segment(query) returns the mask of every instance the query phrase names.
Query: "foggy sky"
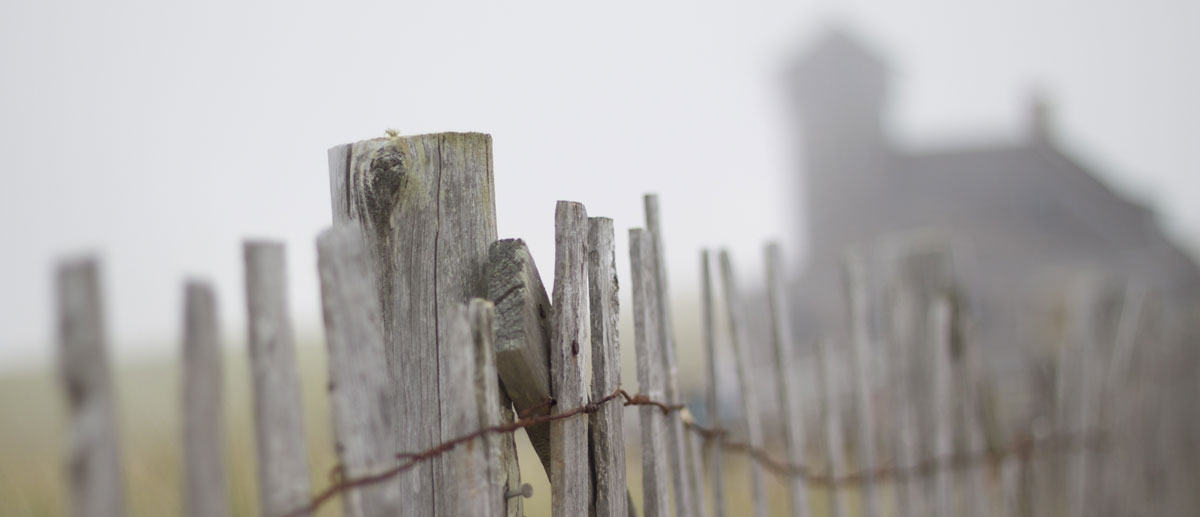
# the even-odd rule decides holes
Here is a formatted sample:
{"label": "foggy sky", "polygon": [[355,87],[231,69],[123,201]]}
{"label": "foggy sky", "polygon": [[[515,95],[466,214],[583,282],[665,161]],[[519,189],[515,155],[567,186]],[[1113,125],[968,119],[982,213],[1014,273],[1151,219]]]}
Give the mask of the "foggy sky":
{"label": "foggy sky", "polygon": [[754,283],[766,239],[785,239],[791,257],[803,252],[792,205],[799,200],[795,135],[783,107],[782,68],[827,27],[845,27],[884,53],[894,69],[890,127],[904,145],[922,147],[1023,138],[1029,93],[1041,90],[1052,101],[1054,131],[1064,146],[1118,187],[1156,206],[1176,238],[1195,250],[1200,239],[1200,148],[1194,143],[1200,123],[1200,3],[1137,1],[928,1],[913,2],[605,2],[601,5],[380,2],[179,3],[149,2],[6,2],[0,6],[0,172],[0,367],[42,363],[53,355],[52,273],[58,257],[90,251],[102,253],[110,339],[120,358],[177,350],[184,276],[212,279],[217,284],[224,332],[236,340],[245,334],[240,241],[247,237],[273,237],[287,242],[292,308],[300,335],[320,330],[313,238],[330,222],[326,150],[334,145],[382,135],[387,127],[409,134],[450,130],[493,134],[499,236],[526,238],[544,276],[553,272],[553,212],[556,199],[582,200],[591,214],[615,218],[619,275],[628,279],[627,228],[641,225],[641,194],[653,191],[661,196],[673,291],[687,293],[696,282],[699,247],[730,245],[746,283]]}

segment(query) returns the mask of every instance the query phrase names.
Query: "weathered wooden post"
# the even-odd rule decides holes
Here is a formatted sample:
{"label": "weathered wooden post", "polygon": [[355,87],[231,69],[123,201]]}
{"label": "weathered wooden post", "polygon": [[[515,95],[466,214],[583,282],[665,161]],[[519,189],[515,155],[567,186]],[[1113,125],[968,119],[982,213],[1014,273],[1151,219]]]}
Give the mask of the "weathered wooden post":
{"label": "weathered wooden post", "polygon": [[[621,368],[618,332],[619,307],[613,224],[610,218],[591,217],[589,221],[587,240],[587,255],[591,325],[592,379],[591,400],[598,401],[621,387]],[[605,403],[597,412],[591,415],[589,422],[594,473],[594,514],[598,516],[627,517],[629,513],[626,482],[622,400],[618,398]]]}
{"label": "weathered wooden post", "polygon": [[832,348],[826,339],[818,339],[814,348],[817,363],[818,385],[821,393],[822,405],[821,417],[824,423],[826,457],[827,463],[826,473],[830,482],[827,486],[827,492],[831,517],[842,517],[848,513],[847,489],[836,482],[846,474],[846,464],[841,422],[842,414],[838,390],[834,383],[834,372]]}
{"label": "weathered wooden post", "polygon": [[940,517],[953,517],[953,474],[948,465],[942,462],[953,452],[952,419],[950,369],[950,306],[947,299],[934,299],[929,308],[929,333],[933,350],[933,364],[934,453],[937,462],[935,475],[936,485],[936,495],[935,516]]}
{"label": "weathered wooden post", "polygon": [[79,517],[119,517],[125,514],[124,485],[121,466],[115,404],[106,340],[99,273],[96,258],[86,257],[60,263],[56,275],[56,288],[58,312],[57,330],[60,376],[66,397],[70,421],[68,463],[70,470],[71,515]]}
{"label": "weathered wooden post", "polygon": [[[328,355],[329,385],[335,442],[342,477],[354,478],[372,474],[391,466],[393,417],[392,384],[388,375],[378,296],[370,274],[369,253],[358,229],[341,225],[322,232],[317,241],[318,263]],[[341,496],[345,517],[390,517],[400,513],[399,487],[394,479],[346,492]]]}
{"label": "weathered wooden post", "polygon": [[[875,419],[872,388],[871,349],[868,312],[869,304],[864,259],[856,252],[850,252],[846,257],[844,265],[844,279],[849,303],[851,376],[854,380],[853,389],[856,396],[856,405],[858,420],[859,470],[870,473],[876,468]],[[862,480],[863,517],[875,517],[878,513],[877,493],[874,481],[869,474]]]}
{"label": "weathered wooden post", "polygon": [[[791,465],[804,465],[804,427],[801,419],[800,392],[794,356],[795,349],[790,324],[790,315],[785,298],[785,278],[782,272],[782,254],[778,244],[772,243],[765,248],[766,284],[768,298],[771,333],[775,354],[777,388],[786,443],[787,457]],[[800,476],[793,476],[788,479],[789,495],[791,502],[791,516],[796,517],[806,517],[808,513],[808,489],[806,480]]]}
{"label": "weathered wooden post", "polygon": [[189,517],[223,517],[229,515],[226,481],[224,435],[224,420],[222,408],[222,362],[216,300],[213,290],[207,282],[188,281],[184,290],[183,393],[183,437],[185,484],[185,514]]}
{"label": "weathered wooden post", "polygon": [[300,385],[295,356],[292,324],[288,311],[284,246],[280,243],[260,241],[245,242],[244,250],[246,295],[248,310],[250,358],[254,389],[254,405],[261,513],[268,517],[283,516],[305,506],[309,501],[309,475],[300,396]]}
{"label": "weathered wooden post", "polygon": [[[660,321],[658,342],[663,349],[662,358],[666,374],[665,395],[667,404],[679,404],[678,384],[678,371],[666,267],[665,262],[660,214],[657,195],[647,193],[644,197],[644,205],[646,228],[652,237],[653,243],[652,249],[654,272],[657,280],[655,298],[658,304]],[[698,515],[696,495],[698,491],[687,464],[688,455],[681,411],[668,414],[668,447],[676,514],[680,517],[690,517]]]}
{"label": "weathered wooden post", "polygon": [[[487,296],[485,270],[488,247],[496,238],[491,137],[481,133],[443,133],[402,137],[380,138],[334,147],[329,151],[331,194],[335,224],[356,224],[367,242],[381,308],[388,367],[394,390],[395,450],[415,452],[449,439],[444,421],[448,409],[440,404],[438,394],[456,380],[444,374],[450,320],[456,307],[474,297]],[[401,498],[413,516],[429,516],[458,494],[441,493],[436,486],[443,477],[441,460],[435,460],[400,475]]]}
{"label": "weathered wooden post", "polygon": [[[714,299],[712,288],[710,257],[709,251],[706,249],[701,251],[701,292],[703,335],[708,371],[708,384],[706,393],[708,425],[714,429],[720,428],[720,413],[719,400],[720,386],[718,382],[718,366],[716,346]],[[713,498],[713,517],[725,517],[725,507],[723,463],[721,444],[716,440],[708,440],[706,450],[710,467],[711,483]]]}
{"label": "weathered wooden post", "polygon": [[[747,335],[747,327],[743,301],[734,273],[731,257],[727,250],[721,250],[719,257],[731,337],[743,406],[745,411],[748,433],[748,444],[755,449],[762,449],[763,440],[757,394],[755,384],[752,380],[750,345]],[[758,517],[766,517],[768,510],[765,489],[763,467],[756,458],[750,457],[751,496],[754,506],[754,515]]]}
{"label": "weathered wooden post", "polygon": [[[559,200],[555,214],[555,280],[552,297],[553,310],[550,358],[552,395],[556,403],[550,414],[559,414],[587,404],[588,396],[585,374],[588,364],[591,323],[588,290],[586,243],[588,228],[587,214],[583,204]],[[588,453],[588,419],[584,414],[551,422],[550,434],[551,450],[551,502],[553,515],[561,517],[586,515],[589,510],[592,489]]]}
{"label": "weathered wooden post", "polygon": [[[660,355],[662,348],[655,345],[659,335],[657,328],[661,323],[658,313],[658,303],[654,296],[656,279],[654,272],[653,255],[651,249],[653,245],[652,234],[642,229],[630,229],[629,234],[630,260],[637,371],[640,393],[655,400],[660,400],[664,393],[665,378]],[[670,502],[665,435],[666,427],[666,417],[658,407],[644,405],[639,407],[642,451],[643,513],[646,517],[670,516]]]}

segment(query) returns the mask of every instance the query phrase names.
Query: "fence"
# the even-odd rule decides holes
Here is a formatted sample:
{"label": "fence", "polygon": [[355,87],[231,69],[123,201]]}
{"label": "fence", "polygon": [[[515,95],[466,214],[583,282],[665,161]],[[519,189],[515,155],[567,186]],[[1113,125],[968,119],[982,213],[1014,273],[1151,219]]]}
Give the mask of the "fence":
{"label": "fence", "polygon": [[[1100,492],[1116,466],[1102,432],[1114,409],[1106,403],[1133,363],[1145,293],[1126,296],[1112,347],[1102,353],[1084,316],[1059,348],[1054,424],[996,439],[980,408],[981,379],[966,339],[960,299],[945,252],[910,253],[897,262],[900,281],[886,304],[870,293],[864,256],[849,254],[845,271],[850,326],[848,342],[819,341],[814,347],[818,398],[804,393],[780,248],[766,247],[767,333],[774,355],[776,385],[762,386],[752,363],[752,335],[744,297],[729,252],[718,255],[723,304],[714,294],[709,251],[701,252],[702,341],[708,365],[706,426],[692,419],[681,392],[657,197],[645,197],[646,227],[628,232],[638,393],[630,393],[621,379],[613,221],[588,215],[583,204],[561,201],[556,205],[554,285],[548,293],[528,250],[520,240],[496,240],[490,136],[479,134],[441,134],[365,140],[329,151],[334,225],[316,240],[338,465],[329,485],[314,492],[309,482],[281,244],[256,241],[245,243],[245,274],[262,514],[274,517],[307,515],[340,497],[343,514],[352,517],[407,515],[521,516],[530,490],[517,467],[513,432],[525,429],[551,481],[553,515],[636,515],[626,478],[624,406],[638,406],[643,515],[768,515],[767,470],[787,483],[787,515],[811,516],[810,494],[829,498],[829,515],[1095,515],[1114,512]],[[57,273],[62,374],[71,413],[70,481],[74,516],[123,516],[123,490],[96,260],[85,258],[64,262]],[[188,516],[226,516],[217,322],[213,289],[194,280],[185,286],[184,394],[185,510]],[[751,508],[728,509],[723,456],[743,453],[749,461]],[[759,389],[775,390],[784,453],[769,452]],[[722,427],[720,393],[738,391],[746,438],[736,439]],[[726,339],[733,350],[738,386],[718,386],[719,347]],[[887,313],[887,335],[879,335],[871,318]],[[718,305],[724,306],[728,336],[718,335]],[[1079,315],[1091,314],[1091,298],[1081,298]],[[821,440],[805,436],[817,422]]]}

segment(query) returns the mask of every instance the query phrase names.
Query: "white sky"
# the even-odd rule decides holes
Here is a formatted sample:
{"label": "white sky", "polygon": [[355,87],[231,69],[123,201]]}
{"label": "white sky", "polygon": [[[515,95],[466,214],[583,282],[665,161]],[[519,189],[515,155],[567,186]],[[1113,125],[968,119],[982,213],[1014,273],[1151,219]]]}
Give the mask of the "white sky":
{"label": "white sky", "polygon": [[615,218],[620,272],[627,279],[626,229],[641,224],[641,193],[661,193],[674,291],[689,292],[697,277],[697,251],[703,245],[729,245],[747,277],[756,274],[763,241],[797,236],[794,146],[778,80],[786,57],[795,55],[830,25],[848,27],[884,53],[895,71],[892,125],[911,144],[1020,138],[1030,91],[1036,87],[1054,100],[1056,130],[1067,145],[1111,182],[1158,206],[1173,233],[1194,248],[1200,240],[1200,146],[1195,145],[1200,119],[1200,3],[1183,1],[930,0],[913,2],[604,2],[590,5],[417,2],[280,2],[270,6],[238,2],[3,2],[0,13],[0,367],[44,363],[52,357],[52,274],[56,258],[84,250],[102,253],[111,341],[120,357],[176,351],[184,275],[209,277],[218,285],[226,334],[239,339],[244,330],[240,241],[246,236],[279,238],[288,242],[293,310],[301,333],[320,329],[313,237],[330,221],[325,149],[337,144],[373,137],[394,126],[407,134],[447,130],[478,130],[493,134],[500,237],[525,237],[545,275],[552,273],[554,201],[582,200],[592,214]]}

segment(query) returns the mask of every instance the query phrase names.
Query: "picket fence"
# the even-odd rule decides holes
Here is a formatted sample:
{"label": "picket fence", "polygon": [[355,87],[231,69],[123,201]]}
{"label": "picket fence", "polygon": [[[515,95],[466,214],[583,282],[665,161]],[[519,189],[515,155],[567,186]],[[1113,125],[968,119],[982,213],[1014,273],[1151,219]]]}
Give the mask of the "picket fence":
{"label": "picket fence", "polygon": [[[1088,349],[1089,337],[1078,336],[1062,347],[1060,369],[1080,369],[1081,375],[1058,377],[1063,398],[1055,425],[999,443],[987,440],[978,408],[976,369],[962,335],[957,289],[941,252],[905,256],[911,282],[890,302],[904,318],[888,346],[878,346],[869,321],[874,301],[867,291],[863,256],[848,254],[845,271],[850,317],[849,342],[815,342],[818,397],[803,394],[798,346],[792,337],[786,265],[778,245],[765,248],[766,283],[775,385],[761,385],[752,366],[753,335],[731,255],[721,251],[718,268],[723,300],[716,300],[710,252],[701,252],[703,347],[708,361],[706,424],[691,417],[680,388],[658,198],[645,196],[645,227],[628,231],[638,391],[622,381],[613,221],[589,216],[581,203],[557,202],[553,288],[548,293],[523,241],[497,240],[490,135],[449,133],[374,139],[332,148],[329,154],[334,225],[316,240],[338,470],[329,487],[310,487],[282,244],[265,241],[245,242],[244,257],[261,513],[271,517],[307,515],[338,500],[346,517],[421,516],[522,516],[530,489],[517,466],[514,431],[525,429],[551,481],[551,512],[558,516],[814,515],[818,506],[834,516],[1094,515],[1102,448],[1100,399],[1114,376],[1096,374],[1122,368]],[[73,516],[117,517],[124,514],[123,487],[97,259],[85,257],[62,262],[57,274],[61,369],[71,419],[70,482]],[[221,361],[214,290],[204,282],[189,281],[184,288],[184,512],[192,517],[228,515],[222,430]],[[638,406],[642,489],[639,509],[627,488],[624,406]],[[1061,458],[1060,493],[1051,511],[1035,500],[1036,458]],[[724,456],[747,456],[751,507],[730,508]],[[1113,357],[1129,362],[1139,307],[1129,306]],[[719,343],[732,346],[737,386],[718,386]],[[739,393],[743,422],[721,422],[720,394]],[[899,379],[882,397],[872,364],[885,364]],[[787,486],[788,500],[767,501],[766,476],[778,476]],[[776,390],[777,412],[760,407],[760,389]],[[805,415],[815,415],[822,437],[807,438]],[[782,436],[782,451],[767,450],[767,436]]]}

